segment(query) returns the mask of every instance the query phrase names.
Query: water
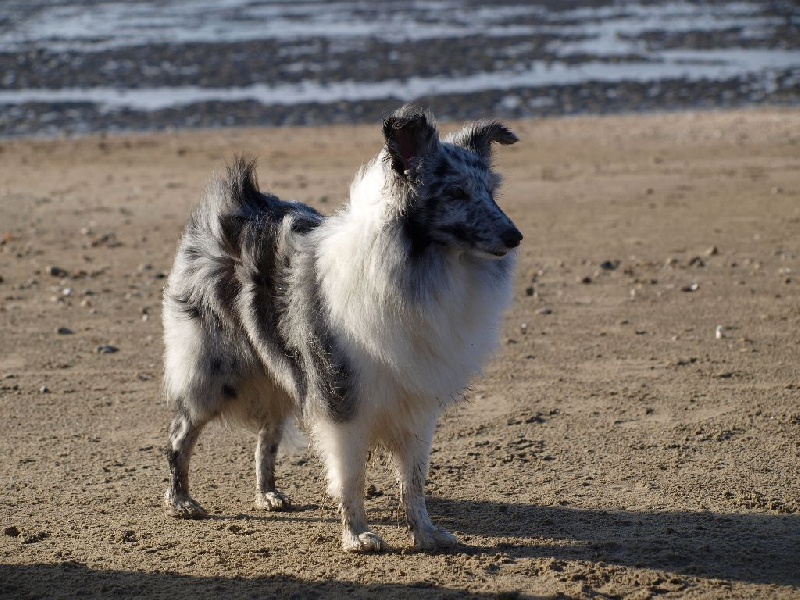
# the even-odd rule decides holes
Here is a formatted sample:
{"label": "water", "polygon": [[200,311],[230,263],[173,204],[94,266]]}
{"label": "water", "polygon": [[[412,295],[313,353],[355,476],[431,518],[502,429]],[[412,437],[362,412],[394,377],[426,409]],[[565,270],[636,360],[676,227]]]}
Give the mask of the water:
{"label": "water", "polygon": [[374,120],[404,100],[422,100],[449,119],[488,114],[515,117],[562,114],[736,106],[765,103],[798,105],[800,98],[800,11],[794,2],[623,2],[575,0],[569,2],[473,1],[392,2],[382,1],[141,0],[110,2],[105,1],[7,0],[0,5],[0,136],[201,126],[351,122]]}

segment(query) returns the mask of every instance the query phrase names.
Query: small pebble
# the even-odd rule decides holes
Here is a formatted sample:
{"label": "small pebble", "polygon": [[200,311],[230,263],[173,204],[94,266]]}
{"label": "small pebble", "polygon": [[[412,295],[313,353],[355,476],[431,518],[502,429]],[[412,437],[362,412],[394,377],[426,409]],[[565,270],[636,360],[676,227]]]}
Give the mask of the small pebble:
{"label": "small pebble", "polygon": [[65,296],[71,296],[72,294],[72,289],[70,288],[64,288],[62,291],[62,295]]}
{"label": "small pebble", "polygon": [[724,327],[720,325],[717,325],[715,333],[716,339],[722,339],[726,337],[726,331]]}
{"label": "small pebble", "polygon": [[371,483],[366,490],[366,498],[373,498],[383,496],[383,492],[379,490]]}
{"label": "small pebble", "polygon": [[617,269],[620,264],[620,260],[607,260],[600,263],[600,268],[607,271],[611,271]]}
{"label": "small pebble", "polygon": [[60,278],[65,277],[68,275],[67,271],[59,267],[55,266],[46,266],[46,272],[51,276]]}
{"label": "small pebble", "polygon": [[526,296],[530,297],[534,296],[535,290],[533,286],[528,286],[525,290]]}
{"label": "small pebble", "polygon": [[56,331],[57,335],[69,335],[74,334],[72,330],[66,327],[58,327]]}
{"label": "small pebble", "polygon": [[542,315],[547,315],[552,314],[552,310],[548,308],[542,308],[538,310],[537,309],[537,314]]}
{"label": "small pebble", "polygon": [[700,286],[696,283],[691,283],[693,284],[686,285],[681,288],[681,291],[686,292],[693,292],[698,290]]}
{"label": "small pebble", "polygon": [[592,281],[591,277],[587,276],[586,276],[578,280],[582,284],[587,285],[592,283]]}
{"label": "small pebble", "polygon": [[520,326],[520,330],[523,335],[527,333],[527,325],[526,323],[522,323]]}
{"label": "small pebble", "polygon": [[43,394],[48,393],[50,392],[49,388],[45,385],[41,386],[39,391]]}
{"label": "small pebble", "polygon": [[705,267],[705,261],[700,257],[699,256],[695,256],[690,259],[688,263],[690,267]]}
{"label": "small pebble", "polygon": [[718,249],[716,245],[713,245],[706,250],[705,255],[711,257],[709,256],[714,256],[718,255]]}
{"label": "small pebble", "polygon": [[111,345],[98,345],[95,349],[95,353],[106,354],[112,354],[117,352],[119,349]]}

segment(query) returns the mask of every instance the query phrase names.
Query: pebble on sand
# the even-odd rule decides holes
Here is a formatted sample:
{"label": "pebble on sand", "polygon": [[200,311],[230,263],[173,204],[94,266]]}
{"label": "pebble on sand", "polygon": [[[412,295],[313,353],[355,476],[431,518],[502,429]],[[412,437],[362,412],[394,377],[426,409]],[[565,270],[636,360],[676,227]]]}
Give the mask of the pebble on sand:
{"label": "pebble on sand", "polygon": [[57,266],[46,266],[46,271],[50,276],[58,278],[62,278],[68,276],[68,272],[65,270]]}
{"label": "pebble on sand", "polygon": [[57,335],[69,335],[73,334],[73,331],[67,327],[58,327],[56,331]]}
{"label": "pebble on sand", "polygon": [[13,526],[6,527],[3,531],[4,535],[12,537],[17,537],[19,536],[21,532],[20,531],[17,527],[12,525]]}
{"label": "pebble on sand", "polygon": [[95,348],[95,352],[101,354],[112,354],[117,352],[119,349],[114,346],[110,345],[99,345]]}
{"label": "pebble on sand", "polygon": [[617,269],[621,263],[621,261],[614,259],[616,260],[605,260],[600,264],[600,268],[606,271],[612,271]]}

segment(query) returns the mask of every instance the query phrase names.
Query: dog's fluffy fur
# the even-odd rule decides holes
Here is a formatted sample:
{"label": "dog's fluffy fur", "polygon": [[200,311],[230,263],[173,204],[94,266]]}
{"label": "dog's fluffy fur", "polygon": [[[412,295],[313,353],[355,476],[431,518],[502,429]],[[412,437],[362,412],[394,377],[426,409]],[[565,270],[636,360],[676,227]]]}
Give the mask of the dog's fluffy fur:
{"label": "dog's fluffy fur", "polygon": [[432,437],[439,413],[459,396],[496,347],[501,316],[510,301],[515,249],[523,237],[494,201],[500,182],[490,165],[492,143],[511,144],[518,138],[499,122],[476,122],[442,141],[427,111],[406,105],[384,121],[385,148],[354,177],[348,206],[327,219],[303,204],[286,202],[258,190],[253,163],[238,158],[224,177],[215,179],[187,223],[164,296],[165,390],[175,415],[170,428],[168,459],[173,478],[164,498],[168,515],[193,519],[206,513],[189,495],[188,460],[202,427],[216,417],[252,425],[257,432],[257,506],[270,510],[289,509],[289,501],[275,488],[275,455],[286,421],[294,417],[305,424],[326,467],[329,493],[339,502],[343,526],[342,543],[345,551],[380,551],[386,544],[368,528],[363,503],[365,463],[369,450],[379,443],[394,456],[403,504],[416,548],[428,550],[455,545],[455,536],[431,524],[423,497]]}

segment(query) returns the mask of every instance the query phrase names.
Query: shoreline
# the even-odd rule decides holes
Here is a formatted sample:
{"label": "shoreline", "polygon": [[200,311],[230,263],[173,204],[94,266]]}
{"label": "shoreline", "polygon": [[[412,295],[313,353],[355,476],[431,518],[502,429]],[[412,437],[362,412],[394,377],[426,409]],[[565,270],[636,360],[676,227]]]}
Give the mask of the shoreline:
{"label": "shoreline", "polygon": [[[229,133],[259,131],[290,131],[320,129],[329,129],[370,128],[378,125],[384,117],[400,107],[403,103],[399,103],[387,105],[387,111],[371,121],[348,121],[329,124],[246,125],[232,126],[218,125],[180,128],[168,126],[162,129],[144,129],[74,132],[42,133],[0,136],[0,144],[7,143],[31,141],[51,142],[91,139],[114,139],[143,136],[196,135],[216,135]],[[486,113],[485,118],[492,118],[509,122],[521,122],[564,121],[604,119],[649,118],[735,114],[783,113],[790,114],[800,111],[800,105],[790,104],[761,104],[756,103],[741,106],[723,107],[712,106],[703,108],[657,108],[647,111],[559,114],[532,115],[524,117],[507,118],[491,113]],[[454,118],[436,119],[440,126],[453,127],[473,119],[468,117],[462,119]],[[417,103],[427,107],[422,101]]]}

